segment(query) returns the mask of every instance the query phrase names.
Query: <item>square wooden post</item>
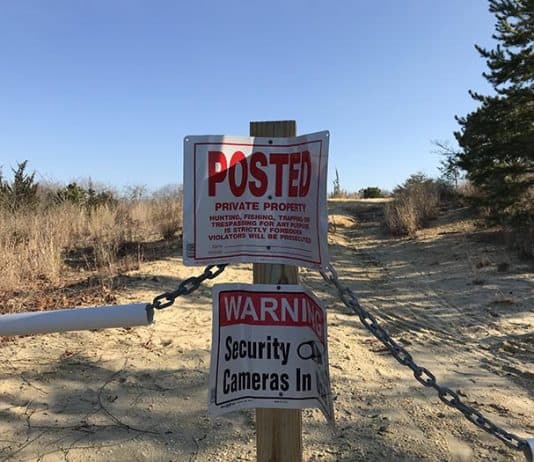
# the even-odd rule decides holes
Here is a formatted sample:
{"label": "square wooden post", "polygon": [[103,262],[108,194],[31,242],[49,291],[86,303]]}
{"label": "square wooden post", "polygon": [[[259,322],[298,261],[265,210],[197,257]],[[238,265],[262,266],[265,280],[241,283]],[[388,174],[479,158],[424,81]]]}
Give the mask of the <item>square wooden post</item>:
{"label": "square wooden post", "polygon": [[[257,408],[256,413],[256,428],[257,462],[302,462],[302,410],[284,409],[273,409]],[[253,284],[298,284],[298,266],[278,264],[253,264]],[[250,122],[250,136],[273,137],[289,137],[296,136],[296,121],[274,121],[272,122]]]}

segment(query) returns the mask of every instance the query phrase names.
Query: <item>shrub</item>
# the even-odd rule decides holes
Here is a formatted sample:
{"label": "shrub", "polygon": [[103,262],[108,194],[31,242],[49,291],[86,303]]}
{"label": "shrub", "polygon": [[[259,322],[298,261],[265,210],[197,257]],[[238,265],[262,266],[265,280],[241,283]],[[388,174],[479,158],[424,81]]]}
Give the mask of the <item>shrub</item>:
{"label": "shrub", "polygon": [[365,198],[380,198],[385,196],[379,187],[368,187],[364,189],[363,189],[361,193],[364,199]]}
{"label": "shrub", "polygon": [[0,171],[0,206],[12,213],[24,208],[29,209],[35,207],[38,202],[37,190],[39,185],[35,182],[35,172],[29,174],[26,172],[27,160],[17,164],[17,169],[12,169],[13,175],[13,179],[11,183],[4,181]]}
{"label": "shrub", "polygon": [[429,221],[436,218],[439,210],[440,196],[440,185],[435,181],[419,173],[408,178],[403,185],[399,186],[394,190],[393,200],[385,205],[385,222],[386,226],[391,233],[397,235],[414,235],[417,230],[428,225]]}
{"label": "shrub", "polygon": [[152,218],[155,223],[159,233],[163,239],[167,240],[172,238],[178,230],[182,229],[182,191],[181,187],[171,186],[166,187],[155,193],[153,208]]}
{"label": "shrub", "polygon": [[391,233],[395,235],[413,235],[419,226],[415,207],[410,196],[406,195],[402,195],[394,199],[392,202],[386,203],[384,212],[385,216],[385,222],[386,226]]}
{"label": "shrub", "polygon": [[59,188],[54,192],[55,202],[60,204],[62,203],[69,202],[77,205],[95,208],[102,205],[113,206],[117,205],[118,201],[115,197],[114,193],[106,189],[97,192],[90,181],[88,187],[84,187],[73,181],[63,188]]}
{"label": "shrub", "polygon": [[77,182],[72,182],[65,187],[57,191],[56,195],[58,202],[70,202],[74,204],[81,205],[85,204],[87,200],[87,191],[76,183]]}

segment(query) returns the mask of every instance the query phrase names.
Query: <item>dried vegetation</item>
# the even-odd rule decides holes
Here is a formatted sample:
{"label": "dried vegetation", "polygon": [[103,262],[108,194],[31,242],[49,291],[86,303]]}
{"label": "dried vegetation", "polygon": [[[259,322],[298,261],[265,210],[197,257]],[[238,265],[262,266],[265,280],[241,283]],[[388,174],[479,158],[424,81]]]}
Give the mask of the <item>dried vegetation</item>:
{"label": "dried vegetation", "polygon": [[393,200],[385,205],[385,225],[390,232],[395,235],[404,235],[413,236],[417,230],[427,226],[430,221],[438,216],[441,192],[439,184],[435,181],[427,178],[423,175],[412,175],[403,185],[398,187],[394,192]]}
{"label": "dried vegetation", "polygon": [[182,198],[180,189],[170,188],[151,197],[139,198],[117,198],[115,194],[105,191],[96,192],[92,186],[85,188],[73,183],[65,187],[34,185],[33,176],[25,172],[26,163],[21,163],[16,171],[12,183],[4,182],[0,174],[0,292],[15,292],[29,288],[35,289],[44,286],[59,287],[67,280],[80,280],[79,273],[85,273],[84,278],[94,277],[109,278],[138,265],[142,258],[142,243],[172,238],[182,226]]}

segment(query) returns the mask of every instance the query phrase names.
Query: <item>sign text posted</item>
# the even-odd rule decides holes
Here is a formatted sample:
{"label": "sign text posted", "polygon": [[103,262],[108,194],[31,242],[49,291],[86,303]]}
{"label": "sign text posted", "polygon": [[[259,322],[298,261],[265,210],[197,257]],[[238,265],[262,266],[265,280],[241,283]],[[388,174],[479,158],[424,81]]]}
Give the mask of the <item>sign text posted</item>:
{"label": "sign text posted", "polygon": [[238,262],[283,263],[315,268],[323,267],[328,263],[326,190],[328,145],[328,131],[291,138],[235,137],[221,136],[189,136],[184,139],[184,264],[195,265]]}
{"label": "sign text posted", "polygon": [[213,324],[210,377],[209,415],[218,415],[235,410],[258,407],[299,409],[312,407],[321,409],[328,420],[333,422],[333,415],[328,360],[326,311],[316,297],[298,285],[268,285],[222,284],[213,287]]}

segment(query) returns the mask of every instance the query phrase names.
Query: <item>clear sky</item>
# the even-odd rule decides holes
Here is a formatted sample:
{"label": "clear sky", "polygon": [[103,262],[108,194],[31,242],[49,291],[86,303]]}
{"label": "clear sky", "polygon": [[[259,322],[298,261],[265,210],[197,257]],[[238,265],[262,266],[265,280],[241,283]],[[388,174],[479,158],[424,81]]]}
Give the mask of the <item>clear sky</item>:
{"label": "clear sky", "polygon": [[454,114],[463,115],[477,107],[467,94],[470,88],[487,93],[491,90],[481,75],[486,66],[472,45],[492,46],[494,19],[485,0],[329,0],[155,1],[5,0],[0,4],[0,162],[5,173],[18,162],[28,158],[30,168],[38,171],[41,178],[63,182],[86,177],[115,186],[146,184],[150,189],[182,181],[182,140],[185,135],[206,134],[248,135],[248,121],[296,119],[299,134],[330,129],[329,190],[337,167],[343,189],[354,190],[376,185],[390,189],[418,170],[437,176],[438,155],[433,154],[432,140],[453,140]]}

